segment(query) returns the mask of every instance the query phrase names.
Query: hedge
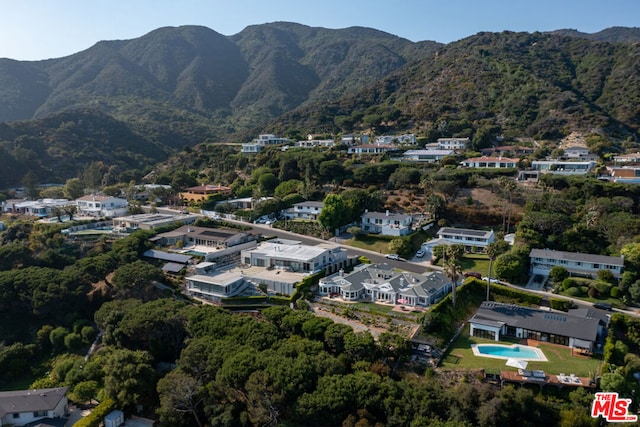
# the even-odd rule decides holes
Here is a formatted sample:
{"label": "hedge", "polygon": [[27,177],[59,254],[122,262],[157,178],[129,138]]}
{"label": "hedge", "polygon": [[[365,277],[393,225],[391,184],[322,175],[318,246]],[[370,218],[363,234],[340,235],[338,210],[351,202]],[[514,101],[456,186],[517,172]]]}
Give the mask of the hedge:
{"label": "hedge", "polygon": [[109,398],[105,398],[100,404],[93,408],[90,414],[84,417],[74,424],[74,427],[98,427],[103,421],[106,416],[112,411],[116,408],[116,403],[113,399]]}

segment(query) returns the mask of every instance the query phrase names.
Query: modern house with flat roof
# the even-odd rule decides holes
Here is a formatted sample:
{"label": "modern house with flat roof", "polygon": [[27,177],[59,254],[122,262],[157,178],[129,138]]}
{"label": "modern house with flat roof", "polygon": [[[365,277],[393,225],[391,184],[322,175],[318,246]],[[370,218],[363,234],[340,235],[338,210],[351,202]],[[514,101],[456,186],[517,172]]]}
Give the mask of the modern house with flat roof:
{"label": "modern house with flat roof", "polygon": [[454,150],[434,149],[428,149],[424,150],[408,150],[403,153],[400,160],[406,161],[410,161],[432,163],[438,162],[442,160],[446,157],[450,156],[454,154]]}
{"label": "modern house with flat roof", "polygon": [[339,294],[345,301],[356,301],[360,300],[412,306],[429,306],[441,300],[445,295],[451,291],[451,282],[443,273],[438,271],[425,274],[420,274],[404,271],[396,271],[389,264],[363,264],[350,273],[345,274],[342,270],[330,276],[320,279],[318,291],[320,295],[328,296]]}
{"label": "modern house with flat roof", "polygon": [[[442,227],[437,231],[438,239],[442,239],[447,241],[451,244],[462,244],[469,251],[482,251],[491,243],[495,240],[494,230],[482,230],[466,229],[450,227]],[[430,245],[432,242],[428,242],[423,245]]]}
{"label": "modern house with flat roof", "polygon": [[86,215],[96,217],[116,217],[126,215],[128,211],[128,204],[127,200],[115,197],[93,194],[95,195],[87,195],[80,198],[76,199],[77,211],[77,215]]}
{"label": "modern house with flat roof", "polygon": [[469,147],[470,140],[467,136],[463,138],[438,138],[437,141],[438,146],[442,149],[459,150],[463,150]]}
{"label": "modern house with flat roof", "polygon": [[[76,202],[65,199],[61,199],[43,198],[45,199],[33,200],[8,201],[6,205],[11,207],[6,212],[22,213],[21,214],[39,217],[43,218],[55,216],[53,212],[57,209],[62,209],[67,206],[76,204],[74,203]],[[1,202],[3,205],[2,211],[4,211],[4,203],[6,202]]]}
{"label": "modern house with flat roof", "polygon": [[159,213],[149,213],[145,214],[138,214],[113,218],[113,226],[115,230],[134,231],[139,229],[144,230],[151,230],[173,224],[179,223],[186,224],[190,224],[196,221],[199,217],[198,215],[184,214],[175,214],[175,215]]}
{"label": "modern house with flat roof", "polygon": [[342,264],[347,261],[347,251],[339,246],[322,244],[314,246],[305,245],[297,241],[290,241],[282,239],[278,239],[261,243],[257,248],[251,249],[243,250],[241,254],[241,262],[246,265],[268,268],[279,269],[292,272],[313,273],[318,272],[328,267]]}
{"label": "modern house with flat roof", "polygon": [[245,290],[250,286],[250,282],[241,274],[228,271],[213,275],[198,274],[186,277],[186,284],[187,292],[193,296],[215,302],[221,302],[223,298],[228,298],[240,295]]}
{"label": "modern house with flat roof", "polygon": [[551,311],[490,301],[484,301],[473,317],[469,320],[471,336],[492,339],[499,342],[503,337],[529,339],[557,344],[590,351],[594,351],[599,332],[602,331],[602,319],[596,316],[590,317],[589,312],[566,312]]}
{"label": "modern house with flat roof", "polygon": [[366,155],[383,154],[389,152],[398,150],[398,146],[392,145],[364,144],[362,145],[353,146],[348,148],[347,153],[350,154]]}
{"label": "modern house with flat roof", "polygon": [[276,145],[280,145],[287,144],[293,142],[293,141],[286,138],[276,136],[272,134],[260,134],[258,138],[249,143],[243,143],[241,152],[247,154],[253,154],[258,153],[268,146]]}
{"label": "modern house with flat roof", "polygon": [[484,157],[480,157],[470,158],[465,160],[459,163],[464,167],[475,168],[516,168],[518,164],[518,159],[514,159],[503,157]]}
{"label": "modern house with flat roof", "polygon": [[48,418],[54,419],[63,417],[68,411],[67,387],[61,387],[57,388],[37,389],[10,391],[4,391],[0,392],[0,426],[22,426]]}
{"label": "modern house with flat roof", "polygon": [[530,253],[530,271],[533,276],[537,274],[547,276],[552,268],[556,266],[560,266],[565,268],[572,275],[591,277],[596,277],[599,270],[609,270],[617,278],[621,278],[624,267],[624,257],[617,257],[589,254],[559,251],[544,249],[532,249]]}
{"label": "modern house with flat roof", "polygon": [[411,224],[413,219],[411,215],[399,213],[392,213],[388,211],[384,212],[373,212],[365,211],[361,217],[361,229],[367,233],[397,236],[408,235],[411,231]]}
{"label": "modern house with flat roof", "polygon": [[597,166],[595,161],[573,161],[551,160],[534,160],[531,165],[532,169],[544,173],[548,173],[568,175],[578,175],[585,174]]}

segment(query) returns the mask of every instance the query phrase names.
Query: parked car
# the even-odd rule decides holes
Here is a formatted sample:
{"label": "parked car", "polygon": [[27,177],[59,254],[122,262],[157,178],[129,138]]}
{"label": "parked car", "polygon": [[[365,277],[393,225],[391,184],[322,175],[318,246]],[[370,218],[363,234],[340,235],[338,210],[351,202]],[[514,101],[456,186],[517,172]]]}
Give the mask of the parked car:
{"label": "parked car", "polygon": [[490,279],[487,277],[482,277],[481,280],[486,281],[492,283],[500,283],[500,280],[496,278],[492,278]]}
{"label": "parked car", "polygon": [[610,311],[612,310],[612,305],[609,303],[602,302],[598,302],[593,304],[593,307],[596,308],[605,310]]}
{"label": "parked car", "polygon": [[395,254],[387,254],[384,256],[388,259],[399,261],[401,261],[403,260],[399,255]]}
{"label": "parked car", "polygon": [[426,251],[422,248],[420,249],[416,252],[416,257],[421,258],[425,255]]}

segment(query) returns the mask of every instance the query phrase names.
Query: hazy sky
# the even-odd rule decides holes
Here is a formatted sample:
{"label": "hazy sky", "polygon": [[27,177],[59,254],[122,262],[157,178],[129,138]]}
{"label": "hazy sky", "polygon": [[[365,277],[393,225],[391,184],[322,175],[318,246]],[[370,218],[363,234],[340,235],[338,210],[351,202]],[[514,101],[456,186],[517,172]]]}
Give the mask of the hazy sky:
{"label": "hazy sky", "polygon": [[484,31],[499,32],[504,30],[533,32],[569,28],[591,33],[613,26],[640,27],[640,0],[361,0],[96,0],[0,0],[0,57],[22,60],[33,60],[62,57],[88,48],[101,40],[129,39],[138,37],[162,26],[203,25],[225,35],[234,35],[250,25],[279,21],[286,21],[326,28],[344,28],[352,26],[370,27],[415,41],[430,40],[447,43]]}

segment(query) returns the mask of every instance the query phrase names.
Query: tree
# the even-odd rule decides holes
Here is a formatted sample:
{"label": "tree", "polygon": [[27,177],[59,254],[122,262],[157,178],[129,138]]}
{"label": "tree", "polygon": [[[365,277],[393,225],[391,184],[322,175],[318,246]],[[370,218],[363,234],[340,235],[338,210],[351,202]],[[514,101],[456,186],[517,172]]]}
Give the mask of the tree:
{"label": "tree", "polygon": [[400,237],[396,237],[390,241],[388,245],[388,249],[390,253],[394,253],[406,258],[410,255],[412,251],[412,247],[408,239]]}
{"label": "tree", "polygon": [[127,407],[142,403],[142,398],[153,398],[154,371],[149,353],[142,351],[133,351],[126,349],[115,349],[104,358],[103,370],[105,375],[104,378],[104,389],[106,394],[118,402],[118,404]]}
{"label": "tree", "polygon": [[67,180],[63,189],[64,194],[68,199],[73,200],[80,198],[84,195],[84,186],[82,182],[79,178],[72,178]]}
{"label": "tree", "polygon": [[197,380],[180,369],[175,369],[158,381],[157,389],[160,399],[160,405],[159,412],[162,420],[165,424],[178,425],[190,425],[183,421],[183,414],[187,413],[192,415],[197,425],[201,427],[203,424],[199,415],[199,408],[204,398],[202,384]]}
{"label": "tree", "polygon": [[560,283],[564,280],[569,277],[569,274],[566,268],[562,266],[555,266],[553,267],[552,267],[549,273],[549,278],[555,283]]}
{"label": "tree", "polygon": [[30,199],[34,200],[38,199],[40,191],[39,190],[39,181],[37,175],[33,171],[29,170],[23,178],[22,183],[24,187],[25,196]]}
{"label": "tree", "polygon": [[328,230],[331,232],[341,226],[346,224],[345,219],[348,219],[348,209],[344,201],[340,195],[332,193],[326,196],[323,202],[323,208],[318,217],[318,221]]}
{"label": "tree", "polygon": [[459,279],[462,274],[461,260],[464,253],[464,246],[459,244],[455,244],[446,247],[443,255],[444,273],[452,281],[452,305],[455,309],[456,301],[456,289]]}
{"label": "tree", "polygon": [[80,402],[89,402],[97,397],[99,386],[98,382],[93,380],[88,380],[77,383],[73,389],[73,400]]}

